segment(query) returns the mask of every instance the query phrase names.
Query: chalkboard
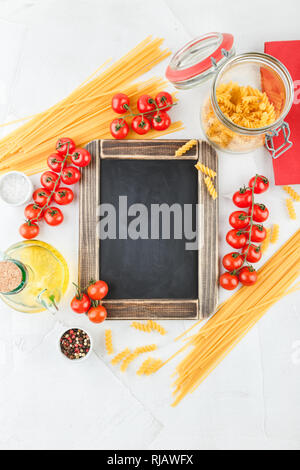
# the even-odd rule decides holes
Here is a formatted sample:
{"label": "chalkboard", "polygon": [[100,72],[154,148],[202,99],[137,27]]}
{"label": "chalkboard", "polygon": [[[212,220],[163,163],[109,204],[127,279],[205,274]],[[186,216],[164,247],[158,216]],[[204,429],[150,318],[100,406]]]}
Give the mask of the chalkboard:
{"label": "chalkboard", "polygon": [[[131,141],[108,141],[93,141],[87,147],[93,157],[92,164],[82,171],[80,198],[79,282],[83,288],[91,278],[104,279],[109,285],[109,294],[103,303],[108,311],[108,317],[112,319],[181,318],[200,318],[213,313],[216,303],[218,202],[211,199],[203,182],[202,175],[193,167],[198,160],[217,171],[217,159],[215,151],[206,143],[200,142],[181,158],[174,157],[176,149],[187,142],[183,140]],[[192,224],[189,228],[193,233],[196,229],[196,214],[198,210],[198,249],[186,249],[190,234],[185,237],[185,211],[188,206],[192,216]],[[163,216],[171,225],[162,228]],[[162,203],[167,211],[162,215],[160,210]],[[136,222],[143,216],[142,226]],[[101,202],[101,214],[98,210]]]}

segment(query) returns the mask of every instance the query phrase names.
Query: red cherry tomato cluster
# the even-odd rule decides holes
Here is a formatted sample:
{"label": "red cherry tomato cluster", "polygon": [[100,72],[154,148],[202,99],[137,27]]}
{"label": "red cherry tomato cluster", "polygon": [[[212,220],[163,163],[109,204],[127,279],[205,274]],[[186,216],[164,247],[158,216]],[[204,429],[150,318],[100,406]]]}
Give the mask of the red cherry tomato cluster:
{"label": "red cherry tomato cluster", "polygon": [[164,91],[157,94],[154,100],[150,95],[144,95],[140,96],[137,102],[138,114],[134,114],[131,110],[129,97],[123,93],[119,93],[113,96],[112,101],[112,109],[119,114],[125,114],[127,115],[113,120],[110,126],[110,131],[112,136],[117,139],[124,139],[128,134],[129,130],[129,126],[125,118],[128,117],[132,117],[131,127],[134,132],[140,135],[144,135],[148,133],[151,128],[160,131],[166,130],[171,125],[171,119],[167,112],[174,105],[172,97],[169,93]]}
{"label": "red cherry tomato cluster", "polygon": [[41,176],[41,187],[35,190],[33,194],[33,202],[25,208],[24,213],[26,220],[20,227],[19,232],[23,238],[30,239],[37,237],[39,233],[39,227],[38,223],[43,220],[49,225],[56,226],[62,223],[64,219],[61,209],[52,205],[54,203],[61,206],[69,204],[74,200],[74,192],[68,187],[61,186],[63,185],[71,186],[80,180],[81,174],[79,169],[88,165],[91,160],[91,154],[85,149],[81,148],[77,148],[73,140],[69,138],[60,138],[56,144],[56,153],[51,154],[47,159],[47,163],[50,170],[44,172]]}
{"label": "red cherry tomato cluster", "polygon": [[74,312],[80,314],[86,314],[91,322],[96,323],[102,323],[106,319],[107,315],[107,309],[99,302],[108,294],[108,286],[106,282],[101,280],[97,281],[91,281],[90,285],[81,292],[77,285],[76,285],[77,292],[71,302],[71,307]]}
{"label": "red cherry tomato cluster", "polygon": [[[233,228],[227,232],[226,239],[227,243],[236,250],[241,250],[241,253],[235,251],[227,254],[223,257],[222,264],[227,271],[220,276],[219,283],[224,289],[231,290],[235,289],[240,283],[246,286],[250,286],[255,284],[257,280],[257,273],[251,264],[244,263],[255,263],[261,260],[262,254],[260,244],[266,239],[266,230],[261,223],[266,221],[269,215],[269,211],[264,204],[254,203],[254,195],[265,192],[269,187],[269,182],[267,178],[261,175],[255,175],[249,182],[248,187],[242,188],[233,194],[233,202],[238,208],[243,210],[237,210],[231,213],[229,217],[229,224]],[[259,243],[259,245],[255,245],[254,243]]]}

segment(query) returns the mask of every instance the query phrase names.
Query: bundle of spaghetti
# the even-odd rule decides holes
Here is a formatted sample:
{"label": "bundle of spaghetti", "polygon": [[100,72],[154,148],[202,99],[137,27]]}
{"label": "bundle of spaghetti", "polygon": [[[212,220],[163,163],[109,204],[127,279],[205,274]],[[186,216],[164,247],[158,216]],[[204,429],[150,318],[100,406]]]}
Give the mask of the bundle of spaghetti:
{"label": "bundle of spaghetti", "polygon": [[131,350],[128,348],[125,349],[114,357],[111,361],[112,364],[115,365],[122,361],[123,360],[128,356],[131,354]]}
{"label": "bundle of spaghetti", "polygon": [[153,320],[148,320],[147,325],[151,330],[155,330],[156,331],[162,335],[165,335],[166,333],[166,331],[160,324]]}
{"label": "bundle of spaghetti", "polygon": [[181,147],[176,150],[175,155],[176,157],[181,156],[187,152],[197,144],[197,140],[193,139],[191,140],[190,140],[185,144],[181,146]]}
{"label": "bundle of spaghetti", "polygon": [[105,343],[107,354],[110,355],[114,353],[113,345],[112,340],[112,332],[109,328],[108,330],[105,330]]}
{"label": "bundle of spaghetti", "polygon": [[149,358],[144,361],[140,367],[137,372],[137,375],[150,375],[156,372],[162,367],[163,363],[162,359],[157,359],[149,357]]}
{"label": "bundle of spaghetti", "polygon": [[270,242],[270,238],[271,230],[272,229],[268,228],[266,230],[266,236],[265,240],[261,243],[261,251],[262,253],[266,252],[269,247]]}
{"label": "bundle of spaghetti", "polygon": [[277,224],[273,224],[271,233],[270,238],[270,242],[273,244],[277,243],[277,242],[279,238],[279,225]]}
{"label": "bundle of spaghetti", "polygon": [[297,193],[294,189],[289,186],[283,186],[283,190],[287,192],[294,201],[299,202],[300,200],[300,194]]}
{"label": "bundle of spaghetti", "polygon": [[208,175],[204,180],[205,183],[208,191],[210,195],[213,199],[214,200],[218,197],[217,192],[210,177]]}
{"label": "bundle of spaghetti", "polygon": [[293,200],[289,198],[287,198],[286,201],[286,205],[290,219],[295,220],[296,220],[297,216],[296,217],[296,212],[293,204]]}
{"label": "bundle of spaghetti", "polygon": [[140,323],[142,322],[133,321],[130,326],[140,331],[146,332],[149,333],[152,331],[148,324]]}
{"label": "bundle of spaghetti", "polygon": [[[67,97],[47,110],[36,115],[0,141],[0,174],[12,169],[22,171],[28,174],[33,174],[46,168],[46,159],[53,152],[53,148],[58,137],[70,137],[75,141],[77,146],[83,146],[95,139],[111,138],[109,130],[110,122],[117,117],[111,108],[111,100],[113,95],[120,91],[129,95],[133,109],[140,94],[147,94],[154,96],[165,88],[166,82],[159,78],[154,78],[141,82],[134,82],[144,73],[169,56],[170,51],[161,49],[162,39],[152,39],[148,37],[120,59],[99,74],[86,80]],[[175,122],[165,131],[150,131],[147,137],[152,138],[176,131],[183,127],[181,122]],[[128,138],[141,138],[144,136],[129,133]]]}
{"label": "bundle of spaghetti", "polygon": [[205,175],[209,176],[211,178],[215,178],[216,176],[216,172],[203,164],[200,162],[198,162],[195,166],[196,169],[200,171]]}
{"label": "bundle of spaghetti", "polygon": [[187,394],[195,390],[200,384],[217,366],[223,359],[259,320],[277,300],[291,292],[299,289],[299,285],[290,288],[300,274],[300,229],[265,263],[265,264],[258,272],[258,282],[252,287],[243,287],[238,291],[227,301],[222,304],[216,313],[190,340],[181,350],[192,346],[192,350],[176,368],[178,376],[175,382],[175,388],[174,395],[178,395],[172,406],[177,405]]}

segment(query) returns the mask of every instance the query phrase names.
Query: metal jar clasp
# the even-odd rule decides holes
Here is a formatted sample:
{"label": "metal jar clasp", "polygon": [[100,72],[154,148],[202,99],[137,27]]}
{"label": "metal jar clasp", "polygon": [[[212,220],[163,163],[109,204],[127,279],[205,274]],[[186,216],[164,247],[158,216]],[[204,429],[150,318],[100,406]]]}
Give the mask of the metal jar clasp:
{"label": "metal jar clasp", "polygon": [[[271,153],[272,158],[276,159],[279,157],[290,148],[293,144],[289,139],[290,135],[290,131],[289,124],[285,122],[283,122],[279,128],[270,132],[265,135],[265,143],[266,147]],[[274,145],[274,141],[273,139],[279,135],[280,131],[283,131],[284,141],[279,147],[275,149]]]}

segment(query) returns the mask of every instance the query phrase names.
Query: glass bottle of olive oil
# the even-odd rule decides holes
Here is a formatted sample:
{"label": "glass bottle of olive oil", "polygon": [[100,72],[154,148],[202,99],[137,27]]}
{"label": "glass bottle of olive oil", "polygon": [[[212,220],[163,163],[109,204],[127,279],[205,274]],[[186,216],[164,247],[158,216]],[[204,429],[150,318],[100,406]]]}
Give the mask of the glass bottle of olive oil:
{"label": "glass bottle of olive oil", "polygon": [[63,257],[57,250],[47,243],[36,240],[28,240],[13,245],[5,252],[0,261],[0,298],[8,305],[16,310],[27,313],[37,313],[47,309],[53,312],[57,309],[57,305],[68,287],[69,273],[67,264]]}

